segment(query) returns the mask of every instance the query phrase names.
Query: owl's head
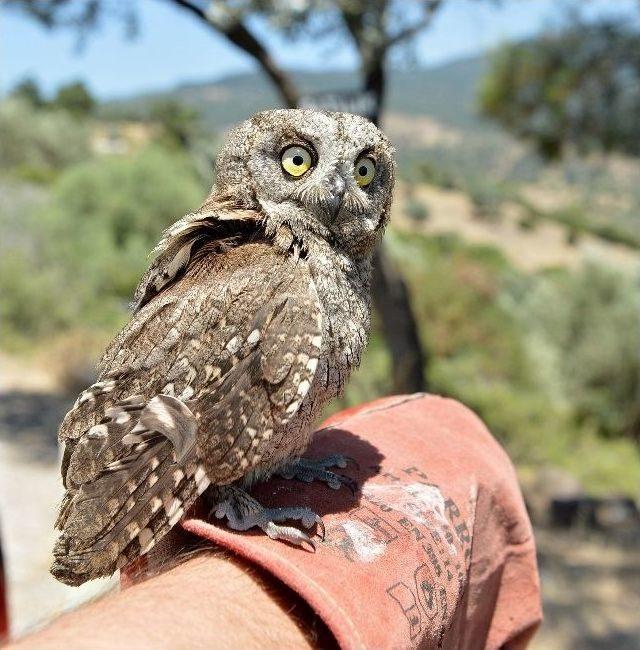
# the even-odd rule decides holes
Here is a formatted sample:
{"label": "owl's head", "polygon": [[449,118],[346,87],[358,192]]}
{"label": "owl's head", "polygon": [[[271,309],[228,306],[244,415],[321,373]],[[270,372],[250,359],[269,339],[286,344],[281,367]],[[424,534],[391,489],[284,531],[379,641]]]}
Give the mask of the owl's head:
{"label": "owl's head", "polygon": [[234,129],[218,157],[216,165],[217,175],[214,191],[232,197],[242,205],[259,210],[265,217],[267,228],[274,230],[285,225],[302,243],[314,237],[323,239],[354,258],[370,255],[388,220],[394,180],[393,148],[382,132],[368,120],[358,115],[301,109],[263,111]]}

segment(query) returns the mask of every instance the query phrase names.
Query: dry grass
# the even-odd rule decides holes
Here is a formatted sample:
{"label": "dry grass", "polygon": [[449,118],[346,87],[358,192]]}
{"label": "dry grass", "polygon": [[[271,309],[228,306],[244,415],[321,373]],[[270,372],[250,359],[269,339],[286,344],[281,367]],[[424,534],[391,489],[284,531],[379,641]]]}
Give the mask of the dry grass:
{"label": "dry grass", "polygon": [[581,267],[586,261],[596,261],[630,274],[637,274],[640,270],[640,253],[623,245],[611,243],[592,235],[582,233],[575,243],[568,242],[566,226],[544,220],[530,228],[522,228],[523,210],[516,204],[505,201],[495,219],[477,219],[472,202],[466,194],[459,191],[445,190],[426,184],[414,185],[410,193],[411,199],[420,201],[428,207],[429,217],[420,223],[410,219],[404,214],[402,207],[407,199],[407,185],[399,184],[392,221],[399,228],[431,234],[444,233],[456,233],[469,242],[491,245],[501,250],[516,267],[525,271],[535,271],[546,268],[563,266],[573,268]]}

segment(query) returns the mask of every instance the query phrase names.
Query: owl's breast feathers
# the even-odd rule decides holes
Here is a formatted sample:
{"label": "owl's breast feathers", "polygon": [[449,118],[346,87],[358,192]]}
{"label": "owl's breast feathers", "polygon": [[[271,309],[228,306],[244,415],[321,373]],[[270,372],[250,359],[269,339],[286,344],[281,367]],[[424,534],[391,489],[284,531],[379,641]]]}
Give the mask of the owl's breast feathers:
{"label": "owl's breast feathers", "polygon": [[313,385],[313,398],[320,406],[335,390],[314,380],[320,362],[325,369],[328,362],[326,307],[322,304],[307,260],[276,247],[264,235],[245,211],[233,225],[232,211],[220,221],[212,214],[178,221],[138,289],[136,312],[105,353],[98,382],[83,392],[62,423],[59,434],[65,448],[62,470],[66,491],[58,521],[62,533],[54,551],[54,575],[73,585],[111,572],[152,547],[174,525],[208,484],[226,485],[277,459],[285,459],[301,449],[300,440],[292,439],[301,429],[292,425]]}

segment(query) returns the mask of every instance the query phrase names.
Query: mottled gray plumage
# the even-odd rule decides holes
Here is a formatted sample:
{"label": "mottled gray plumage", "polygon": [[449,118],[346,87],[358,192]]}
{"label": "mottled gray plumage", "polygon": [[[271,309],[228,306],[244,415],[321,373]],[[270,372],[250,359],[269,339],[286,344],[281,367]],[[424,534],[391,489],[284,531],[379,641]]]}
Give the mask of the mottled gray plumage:
{"label": "mottled gray plumage", "polygon": [[[65,448],[61,471],[66,490],[57,524],[62,533],[54,549],[53,574],[71,585],[109,574],[147,552],[177,522],[205,489],[213,495],[217,515],[239,530],[258,524],[271,536],[299,543],[309,539],[303,532],[275,524],[287,516],[310,526],[319,519],[306,508],[285,513],[266,510],[240,490],[279,471],[290,477],[320,477],[336,488],[340,484],[324,463],[314,475],[312,465],[294,466],[308,444],[311,425],[323,405],[341,391],[350,372],[359,362],[369,330],[369,284],[371,255],[389,216],[394,169],[391,147],[380,131],[363,117],[298,109],[262,112],[235,129],[218,157],[216,182],[203,207],[170,226],[156,249],[156,257],[137,288],[132,319],[109,346],[101,362],[99,380],[81,394],[58,432]],[[310,168],[296,177],[287,172],[284,160],[291,146],[293,165],[310,159]],[[373,165],[375,173],[367,186],[362,179]]]}

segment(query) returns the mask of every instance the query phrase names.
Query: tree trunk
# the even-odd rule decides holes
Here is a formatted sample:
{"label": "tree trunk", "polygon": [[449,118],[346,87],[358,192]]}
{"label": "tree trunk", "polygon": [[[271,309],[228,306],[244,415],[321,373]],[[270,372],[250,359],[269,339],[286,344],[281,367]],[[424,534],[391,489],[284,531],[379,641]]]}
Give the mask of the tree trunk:
{"label": "tree trunk", "polygon": [[[375,99],[374,109],[371,118],[376,125],[380,126],[386,87],[383,64],[379,61],[375,61],[369,66],[365,64],[366,70],[365,72],[364,85],[365,90],[373,95]],[[378,55],[383,57],[384,55]]]}
{"label": "tree trunk", "polygon": [[[379,246],[374,257],[374,267],[372,281],[372,292],[374,305],[380,317],[384,335],[392,355],[394,393],[411,393],[427,390],[424,368],[427,360],[419,336],[418,327],[411,306],[409,292],[403,277],[385,250],[384,240]],[[368,59],[363,56],[365,90],[375,97],[375,107],[372,119],[378,126],[380,124],[385,94],[384,52],[379,52]]]}
{"label": "tree trunk", "polygon": [[391,354],[394,393],[411,393],[426,390],[426,384],[424,376],[425,358],[419,338],[416,321],[411,308],[410,299],[405,281],[386,251],[383,242],[376,251],[373,262],[372,291],[373,302],[381,321],[383,332]]}

